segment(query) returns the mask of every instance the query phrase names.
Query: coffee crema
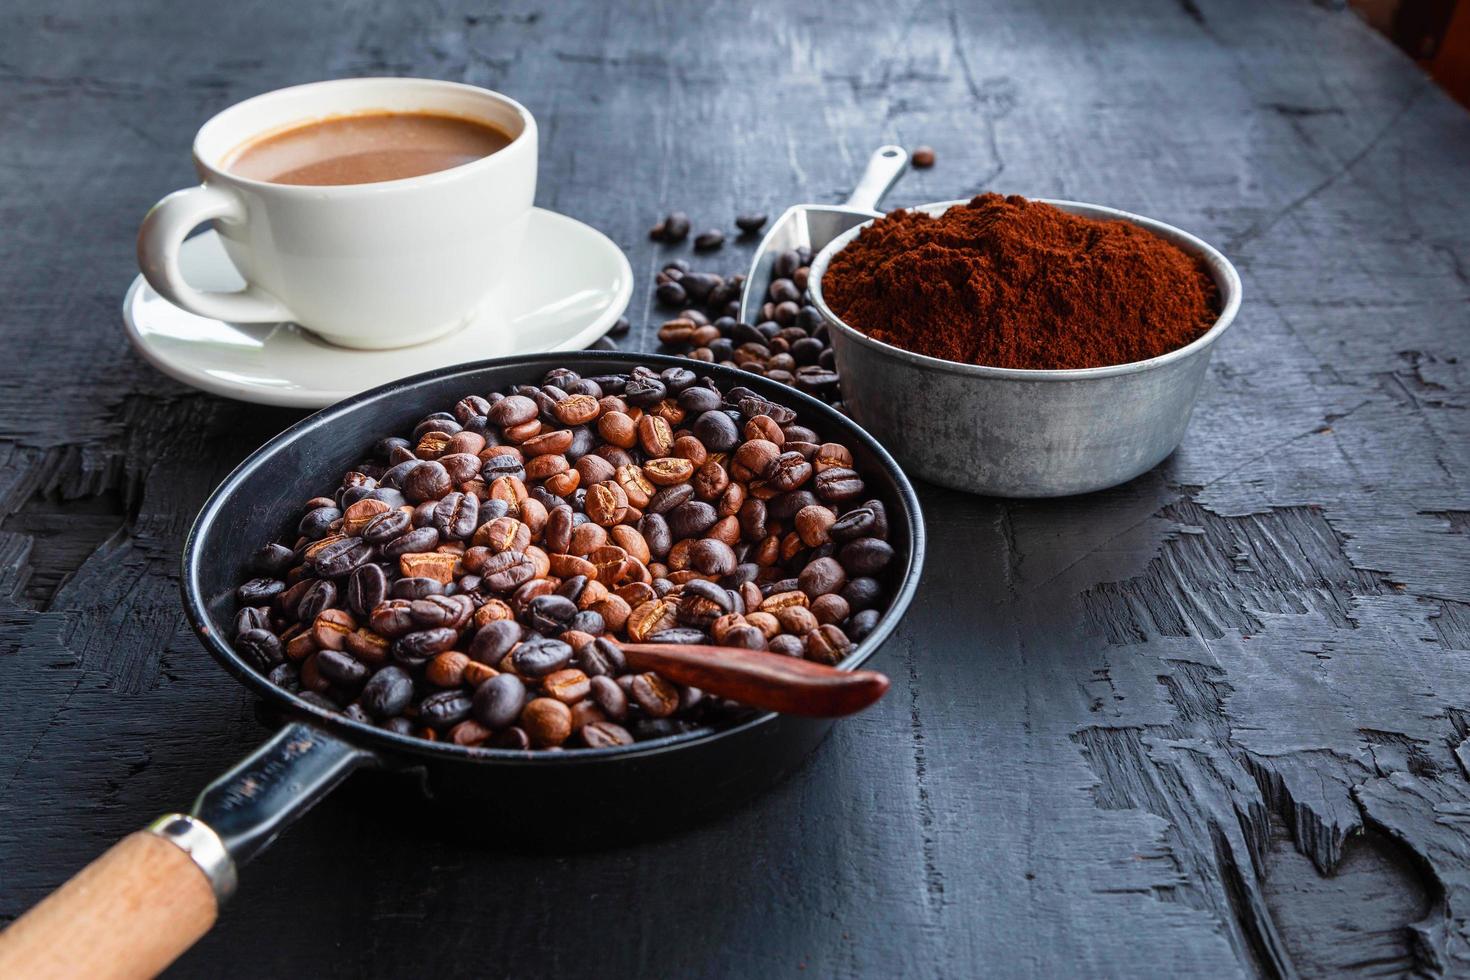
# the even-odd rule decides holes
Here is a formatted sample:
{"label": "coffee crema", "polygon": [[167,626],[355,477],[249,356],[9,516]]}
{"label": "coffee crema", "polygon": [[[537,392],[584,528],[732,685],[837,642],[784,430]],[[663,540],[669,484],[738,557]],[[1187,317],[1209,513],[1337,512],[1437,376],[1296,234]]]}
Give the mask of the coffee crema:
{"label": "coffee crema", "polygon": [[508,146],[515,138],[480,120],[423,112],[369,112],[315,120],[252,140],[233,152],[225,168],[240,177],[280,184],[321,186],[361,184],[397,180],[443,171],[481,159]]}

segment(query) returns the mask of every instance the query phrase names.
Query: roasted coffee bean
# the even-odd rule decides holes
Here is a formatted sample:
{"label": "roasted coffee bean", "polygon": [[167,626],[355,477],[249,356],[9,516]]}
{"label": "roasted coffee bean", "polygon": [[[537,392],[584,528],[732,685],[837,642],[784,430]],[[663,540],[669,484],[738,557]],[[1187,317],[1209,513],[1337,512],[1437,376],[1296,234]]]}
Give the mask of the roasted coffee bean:
{"label": "roasted coffee bean", "polygon": [[526,702],[527,692],[524,682],[514,674],[502,673],[482,683],[475,691],[472,701],[472,712],[477,722],[492,730],[500,730],[512,725],[520,715]]}
{"label": "roasted coffee bean", "polygon": [[841,591],[841,595],[849,604],[853,611],[858,612],[874,607],[881,598],[882,588],[878,581],[870,577],[859,577],[850,580]]}
{"label": "roasted coffee bean", "polygon": [[295,664],[288,662],[283,662],[270,669],[267,677],[271,683],[290,693],[297,693],[300,689],[299,671]]}
{"label": "roasted coffee bean", "polygon": [[853,644],[838,626],[827,624],[806,634],[803,640],[805,658],[816,662],[831,665],[838,663],[851,651]]}
{"label": "roasted coffee bean", "polygon": [[701,537],[719,520],[719,515],[711,505],[703,501],[690,500],[674,508],[665,515],[671,533],[676,540]]}
{"label": "roasted coffee bean", "polygon": [[609,719],[620,722],[626,718],[628,713],[628,697],[622,687],[609,676],[593,676],[589,682],[589,699],[600,708]]}
{"label": "roasted coffee bean", "polygon": [[469,717],[472,709],[472,698],[467,692],[455,690],[432,693],[418,704],[418,721],[437,729],[444,729],[455,725]]}
{"label": "roasted coffee bean", "polygon": [[412,468],[402,479],[401,490],[410,502],[417,503],[439,499],[449,492],[453,482],[443,464],[433,460],[425,460]]}
{"label": "roasted coffee bean", "polygon": [[454,629],[445,626],[406,633],[393,642],[392,655],[399,663],[409,667],[420,667],[434,656],[450,648],[459,636]]}
{"label": "roasted coffee bean", "polygon": [[694,240],[694,248],[698,251],[709,251],[717,249],[723,245],[725,236],[719,229],[709,229],[697,235]]}
{"label": "roasted coffee bean", "polygon": [[298,533],[311,540],[317,540],[330,532],[334,523],[340,521],[342,517],[342,512],[334,506],[322,506],[309,511],[302,519],[298,526]]}
{"label": "roasted coffee bean", "polygon": [[816,495],[824,501],[833,502],[845,501],[861,496],[865,488],[862,478],[853,470],[842,466],[825,470],[815,476],[814,485]]}
{"label": "roasted coffee bean", "polygon": [[631,682],[629,692],[630,697],[644,713],[653,718],[663,718],[675,713],[679,704],[679,695],[676,688],[656,673],[648,672],[635,675]]}
{"label": "roasted coffee bean", "polygon": [[370,520],[363,528],[361,536],[364,541],[376,545],[383,545],[412,529],[412,516],[401,510],[394,509],[382,514]]}
{"label": "roasted coffee bean", "polygon": [[658,222],[650,231],[650,237],[655,240],[671,243],[676,243],[686,238],[690,230],[690,222],[686,214],[678,210],[670,213]]}
{"label": "roasted coffee bean", "polygon": [[286,583],[277,579],[261,577],[249,580],[236,589],[236,597],[238,602],[243,605],[262,605],[286,590]]}
{"label": "roasted coffee bean", "polygon": [[309,564],[312,570],[321,578],[338,578],[346,576],[355,569],[373,558],[375,550],[373,546],[358,538],[344,538],[325,545],[311,557]]}
{"label": "roasted coffee bean", "polygon": [[491,622],[480,628],[471,642],[468,652],[473,660],[493,666],[497,666],[516,644],[520,642],[524,632],[521,625],[513,620],[506,619]]}
{"label": "roasted coffee bean", "polygon": [[780,634],[767,641],[767,649],[773,652],[788,656],[799,657],[804,657],[804,644],[801,638],[787,634]]}
{"label": "roasted coffee bean", "polygon": [[868,636],[876,626],[881,616],[877,609],[866,609],[850,617],[846,631],[854,642],[860,642]]}
{"label": "roasted coffee bean", "polygon": [[743,233],[752,235],[760,231],[768,219],[766,214],[762,212],[744,212],[736,216],[735,223]]}
{"label": "roasted coffee bean", "polygon": [[401,714],[412,701],[414,690],[413,678],[399,666],[389,665],[379,670],[368,680],[361,693],[359,702],[370,714],[379,719],[388,719]]}
{"label": "roasted coffee bean", "polygon": [[557,594],[537,596],[527,606],[521,617],[526,626],[543,634],[556,635],[563,631],[578,613],[577,605],[569,599]]}
{"label": "roasted coffee bean", "polygon": [[512,661],[517,672],[525,677],[540,678],[565,667],[571,662],[573,651],[569,644],[547,637],[541,637],[524,641],[511,654]]}
{"label": "roasted coffee bean", "polygon": [[809,597],[813,598],[826,594],[839,592],[847,583],[847,573],[843,564],[829,556],[812,561],[803,569],[798,578],[799,588]]}
{"label": "roasted coffee bean", "polygon": [[368,616],[374,607],[387,598],[389,587],[386,573],[381,566],[374,564],[365,564],[354,570],[348,578],[346,593],[347,606],[358,616]]}
{"label": "roasted coffee bean", "polygon": [[676,627],[655,632],[646,638],[646,642],[662,644],[700,644],[707,643],[709,639],[708,635],[702,630],[694,627]]}
{"label": "roasted coffee bean", "polygon": [[630,745],[635,740],[629,731],[615,722],[605,720],[592,722],[581,727],[578,731],[581,740],[587,748],[609,748]]}
{"label": "roasted coffee bean", "polygon": [[479,570],[482,582],[482,588],[494,592],[509,592],[536,576],[536,567],[534,559],[522,551],[510,550],[492,554]]}
{"label": "roasted coffee bean", "polygon": [[872,537],[862,537],[853,540],[842,546],[837,558],[851,576],[868,576],[875,575],[887,566],[892,560],[895,553],[893,547],[881,539]]}
{"label": "roasted coffee bean", "polygon": [[525,731],[533,746],[543,748],[562,745],[572,733],[572,713],[565,703],[548,697],[538,697],[528,702],[521,712],[520,725]]}
{"label": "roasted coffee bean", "polygon": [[321,650],[342,650],[345,646],[345,640],[357,627],[356,621],[349,612],[339,609],[328,609],[315,616],[309,631],[315,646]]}
{"label": "roasted coffee bean", "polygon": [[317,654],[315,659],[317,670],[333,684],[346,689],[355,690],[368,680],[370,670],[348,654],[332,650],[322,650]]}
{"label": "roasted coffee bean", "polygon": [[469,540],[479,525],[479,502],[476,495],[452,492],[445,495],[434,508],[433,526],[443,540]]}
{"label": "roasted coffee bean", "polygon": [[279,637],[264,628],[253,628],[240,633],[235,639],[234,644],[235,650],[257,670],[263,672],[268,672],[285,658],[284,649]]}
{"label": "roasted coffee bean", "polygon": [[607,675],[621,674],[625,668],[625,660],[621,650],[616,644],[602,637],[598,638],[583,644],[575,651],[573,661],[576,666],[587,675],[594,678]]}
{"label": "roasted coffee bean", "polygon": [[269,579],[281,578],[295,563],[295,554],[293,550],[282,545],[273,543],[260,548],[251,558],[251,568]]}
{"label": "roasted coffee bean", "polygon": [[737,561],[734,551],[728,544],[713,538],[704,538],[695,542],[690,549],[689,556],[690,567],[702,574],[717,577],[728,574],[736,568]]}
{"label": "roasted coffee bean", "polygon": [[268,629],[270,625],[269,607],[253,607],[247,606],[241,608],[236,615],[234,623],[234,635],[238,636],[246,631],[254,629]]}
{"label": "roasted coffee bean", "polygon": [[390,594],[392,598],[411,600],[424,599],[430,596],[443,594],[446,586],[436,579],[424,577],[397,578],[391,585]]}
{"label": "roasted coffee bean", "polygon": [[294,612],[297,620],[303,623],[310,623],[324,611],[335,606],[338,600],[338,588],[333,582],[325,580],[318,580],[310,583],[303,592]]}
{"label": "roasted coffee bean", "polygon": [[935,164],[936,158],[935,150],[927,145],[921,145],[912,152],[911,157],[911,164],[916,168],[925,169],[931,167]]}

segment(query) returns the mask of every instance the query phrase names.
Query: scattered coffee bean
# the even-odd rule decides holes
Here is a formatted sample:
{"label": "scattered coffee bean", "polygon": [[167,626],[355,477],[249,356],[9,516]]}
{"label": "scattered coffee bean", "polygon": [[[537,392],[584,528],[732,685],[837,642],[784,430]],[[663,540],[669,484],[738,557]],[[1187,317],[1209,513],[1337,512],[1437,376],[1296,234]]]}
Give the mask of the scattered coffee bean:
{"label": "scattered coffee bean", "polygon": [[736,215],[735,224],[743,234],[753,235],[759,232],[767,222],[767,214],[760,212],[747,212]]}
{"label": "scattered coffee bean", "polygon": [[694,248],[699,251],[708,251],[717,249],[723,246],[725,238],[724,233],[717,229],[708,229],[697,235],[694,240]]}
{"label": "scattered coffee bean", "polygon": [[934,149],[926,145],[921,145],[914,150],[911,156],[911,162],[914,167],[922,169],[931,167],[935,164],[936,156]]}

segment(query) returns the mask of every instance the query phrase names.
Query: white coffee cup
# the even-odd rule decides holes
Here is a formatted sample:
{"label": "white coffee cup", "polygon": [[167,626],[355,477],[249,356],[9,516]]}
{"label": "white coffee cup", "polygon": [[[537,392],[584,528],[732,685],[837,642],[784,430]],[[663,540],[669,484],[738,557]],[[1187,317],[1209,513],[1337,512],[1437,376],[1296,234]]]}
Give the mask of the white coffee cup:
{"label": "white coffee cup", "polygon": [[[146,216],[138,237],[138,263],[153,289],[180,307],[203,316],[234,322],[293,321],[340,346],[371,349],[400,347],[432,339],[462,325],[485,304],[521,243],[533,202],[537,170],[537,127],[526,108],[504,95],[466,84],[414,78],[359,78],[304,84],[251,98],[219,113],[201,127],[192,148],[202,185],[165,196]],[[511,144],[488,156],[450,169],[411,178],[376,183],[327,186],[276,184],[239,176],[226,169],[232,154],[252,139],[319,118],[373,111],[430,111],[484,121],[512,136]],[[248,287],[238,292],[206,292],[191,287],[180,273],[179,247],[192,228],[211,220]]]}

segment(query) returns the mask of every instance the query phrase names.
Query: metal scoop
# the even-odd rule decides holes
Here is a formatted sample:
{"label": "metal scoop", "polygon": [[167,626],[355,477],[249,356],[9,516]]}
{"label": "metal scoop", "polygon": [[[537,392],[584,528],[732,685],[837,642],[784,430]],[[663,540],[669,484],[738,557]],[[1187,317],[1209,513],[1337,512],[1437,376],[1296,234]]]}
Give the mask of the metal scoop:
{"label": "metal scoop", "polygon": [[799,205],[788,208],[773,225],[760,244],[743,287],[739,320],[744,323],[756,323],[755,315],[762,304],[772,278],[772,264],[780,253],[806,246],[815,253],[844,232],[882,213],[875,209],[884,196],[906,169],[908,155],[905,149],[896,145],[884,145],[874,152],[852,193],[843,205]]}

